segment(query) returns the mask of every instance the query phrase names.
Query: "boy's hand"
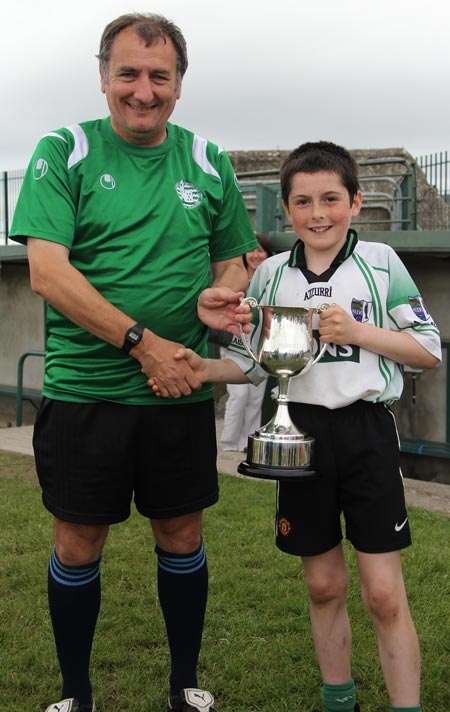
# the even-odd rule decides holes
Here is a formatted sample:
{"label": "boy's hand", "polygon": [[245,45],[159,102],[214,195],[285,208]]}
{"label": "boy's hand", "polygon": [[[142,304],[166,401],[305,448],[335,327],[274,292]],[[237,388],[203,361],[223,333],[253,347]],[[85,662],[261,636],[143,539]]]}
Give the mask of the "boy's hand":
{"label": "boy's hand", "polygon": [[[192,350],[181,346],[174,354],[173,356],[175,360],[179,361],[184,359],[187,363],[188,366],[201,384],[208,380],[207,367],[207,361],[201,357]],[[165,388],[159,383],[157,378],[153,377],[147,382],[157,397],[172,397],[167,388]]]}
{"label": "boy's hand", "polygon": [[358,324],[352,316],[339,305],[334,305],[320,313],[319,329],[320,339],[323,343],[334,343],[340,345],[356,343],[356,331]]}

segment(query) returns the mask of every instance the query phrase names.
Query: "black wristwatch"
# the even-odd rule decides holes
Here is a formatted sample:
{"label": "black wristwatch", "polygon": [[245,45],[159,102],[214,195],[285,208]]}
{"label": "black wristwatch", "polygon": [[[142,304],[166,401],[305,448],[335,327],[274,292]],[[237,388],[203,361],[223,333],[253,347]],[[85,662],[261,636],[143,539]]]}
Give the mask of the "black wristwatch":
{"label": "black wristwatch", "polygon": [[129,353],[131,349],[139,343],[142,339],[143,333],[145,327],[137,322],[135,325],[130,328],[126,331],[123,344],[121,348],[125,353]]}

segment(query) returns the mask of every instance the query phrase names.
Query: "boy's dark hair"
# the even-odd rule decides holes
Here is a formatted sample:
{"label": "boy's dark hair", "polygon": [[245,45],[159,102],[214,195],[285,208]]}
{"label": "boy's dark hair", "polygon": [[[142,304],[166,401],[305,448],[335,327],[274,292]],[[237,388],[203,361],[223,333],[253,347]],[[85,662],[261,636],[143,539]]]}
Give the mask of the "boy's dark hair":
{"label": "boy's dark hair", "polygon": [[353,203],[354,197],[360,188],[358,177],[358,165],[347,149],[331,142],[323,141],[304,143],[290,153],[284,161],[281,167],[280,174],[281,189],[283,202],[287,205],[291,187],[292,178],[294,174],[301,172],[312,174],[321,171],[325,171],[337,174],[342,183],[349,193],[351,205]]}

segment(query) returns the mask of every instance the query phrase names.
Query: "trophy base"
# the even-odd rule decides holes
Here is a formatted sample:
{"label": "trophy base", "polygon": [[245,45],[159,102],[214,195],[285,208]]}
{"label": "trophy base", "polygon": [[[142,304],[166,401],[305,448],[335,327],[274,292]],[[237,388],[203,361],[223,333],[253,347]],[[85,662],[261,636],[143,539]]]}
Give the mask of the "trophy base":
{"label": "trophy base", "polygon": [[250,477],[273,480],[281,480],[285,481],[290,480],[311,480],[315,479],[319,476],[316,471],[307,468],[275,467],[260,465],[243,461],[238,466],[237,471],[241,474]]}
{"label": "trophy base", "polygon": [[314,466],[315,462],[314,451],[315,439],[297,429],[290,421],[287,425],[277,427],[277,432],[273,432],[276,427],[270,423],[266,426],[257,430],[253,435],[249,435],[246,460],[252,469],[276,473],[271,479],[282,479],[276,475],[277,471],[285,478],[314,476],[315,472]]}

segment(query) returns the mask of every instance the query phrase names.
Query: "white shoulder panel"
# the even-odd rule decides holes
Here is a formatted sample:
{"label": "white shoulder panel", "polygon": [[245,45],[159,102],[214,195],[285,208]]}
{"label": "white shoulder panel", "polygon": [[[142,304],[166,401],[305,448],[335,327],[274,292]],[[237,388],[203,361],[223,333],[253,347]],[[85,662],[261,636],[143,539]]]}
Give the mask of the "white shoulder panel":
{"label": "white shoulder panel", "polygon": [[194,161],[196,162],[205,173],[215,176],[221,180],[219,173],[215,169],[211,164],[207,158],[206,153],[207,144],[207,140],[196,135],[194,137],[192,153]]}
{"label": "white shoulder panel", "polygon": [[64,136],[62,136],[56,132],[52,131],[45,134],[44,134],[42,138],[51,137],[55,137],[60,139],[67,143],[67,141]]}
{"label": "white shoulder panel", "polygon": [[66,128],[72,133],[75,143],[74,148],[68,159],[67,167],[69,169],[88,155],[89,149],[89,143],[86,135],[82,128],[78,125],[74,124]]}

